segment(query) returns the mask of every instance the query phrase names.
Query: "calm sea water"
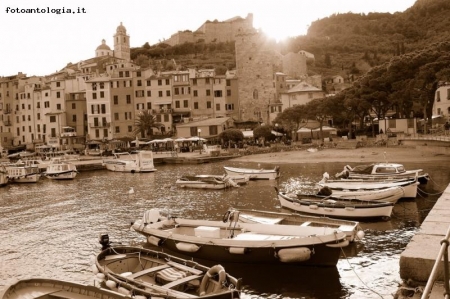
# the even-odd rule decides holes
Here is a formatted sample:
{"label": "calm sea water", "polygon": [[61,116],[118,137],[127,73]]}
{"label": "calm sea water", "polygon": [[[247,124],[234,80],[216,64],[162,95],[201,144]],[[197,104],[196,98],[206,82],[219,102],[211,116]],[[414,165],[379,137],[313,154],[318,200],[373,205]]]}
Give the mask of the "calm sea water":
{"label": "calm sea water", "polygon": [[[37,277],[57,278],[89,284],[93,282],[92,257],[99,252],[98,235],[107,232],[111,240],[124,243],[144,242],[145,238],[130,229],[130,222],[142,217],[145,210],[156,207],[170,211],[172,215],[195,218],[220,219],[229,206],[281,211],[274,187],[286,190],[304,190],[322,178],[324,172],[334,174],[342,170],[345,163],[324,163],[281,165],[282,177],[276,181],[252,181],[245,187],[216,191],[180,189],[174,186],[176,178],[184,174],[223,174],[223,166],[252,167],[271,167],[275,165],[227,161],[215,163],[198,165],[158,165],[158,172],[147,174],[129,174],[104,171],[82,172],[72,181],[54,181],[43,179],[37,184],[22,184],[10,185],[0,189],[0,289],[18,279]],[[242,298],[392,298],[401,281],[399,274],[399,256],[439,196],[450,182],[450,169],[442,163],[428,164],[404,163],[408,169],[424,168],[432,178],[426,187],[421,186],[422,191],[417,199],[397,202],[391,221],[360,223],[365,232],[365,240],[346,247],[336,268],[307,268],[295,266],[225,265],[228,272],[237,277],[242,277],[245,287]],[[129,196],[127,192],[132,186],[136,193]]]}

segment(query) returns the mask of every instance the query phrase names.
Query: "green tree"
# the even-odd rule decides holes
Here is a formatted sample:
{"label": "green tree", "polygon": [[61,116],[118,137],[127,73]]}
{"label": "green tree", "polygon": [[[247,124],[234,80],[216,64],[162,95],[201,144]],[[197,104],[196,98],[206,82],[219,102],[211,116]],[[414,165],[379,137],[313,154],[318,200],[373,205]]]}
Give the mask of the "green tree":
{"label": "green tree", "polygon": [[137,137],[139,135],[143,138],[151,136],[153,133],[153,128],[155,128],[159,129],[164,126],[163,124],[156,121],[156,116],[147,110],[143,110],[136,116],[135,123],[135,128],[134,133]]}
{"label": "green tree", "polygon": [[272,137],[273,139],[272,131],[272,127],[268,125],[263,125],[255,128],[253,131],[254,138],[258,139],[262,139],[263,143],[264,142],[267,140],[271,140]]}
{"label": "green tree", "polygon": [[219,134],[219,139],[223,140],[223,142],[229,142],[229,141],[237,143],[237,142],[242,141],[243,141],[244,137],[243,133],[241,130],[237,129],[227,129]]}

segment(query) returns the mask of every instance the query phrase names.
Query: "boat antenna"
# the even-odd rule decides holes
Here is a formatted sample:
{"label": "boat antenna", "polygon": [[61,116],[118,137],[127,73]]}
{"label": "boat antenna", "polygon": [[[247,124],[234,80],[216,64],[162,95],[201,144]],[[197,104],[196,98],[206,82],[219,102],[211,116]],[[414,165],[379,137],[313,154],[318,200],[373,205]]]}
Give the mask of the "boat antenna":
{"label": "boat antenna", "polygon": [[384,151],[384,155],[385,163],[389,163],[387,161],[386,155],[386,151]]}

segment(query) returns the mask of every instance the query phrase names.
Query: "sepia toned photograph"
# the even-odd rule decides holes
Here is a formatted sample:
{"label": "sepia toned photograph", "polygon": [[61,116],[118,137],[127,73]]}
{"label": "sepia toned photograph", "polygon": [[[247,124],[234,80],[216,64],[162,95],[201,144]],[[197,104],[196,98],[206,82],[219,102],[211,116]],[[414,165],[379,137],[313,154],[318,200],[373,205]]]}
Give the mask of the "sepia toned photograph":
{"label": "sepia toned photograph", "polygon": [[395,1],[355,0],[282,0],[275,2],[251,0],[131,1],[3,0],[0,4],[0,25],[3,32],[0,73],[0,299],[178,298],[233,299],[243,298],[355,299],[368,298],[399,299],[438,299],[448,295],[450,224],[447,202],[450,198],[450,2],[446,0],[399,0]]}

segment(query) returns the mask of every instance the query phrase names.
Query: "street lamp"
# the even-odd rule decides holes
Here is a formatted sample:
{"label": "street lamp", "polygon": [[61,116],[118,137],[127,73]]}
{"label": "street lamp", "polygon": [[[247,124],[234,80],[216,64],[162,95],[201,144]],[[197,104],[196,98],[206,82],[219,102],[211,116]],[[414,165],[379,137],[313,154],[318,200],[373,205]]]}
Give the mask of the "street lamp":
{"label": "street lamp", "polygon": [[199,137],[198,143],[200,147],[200,154],[202,154],[202,144],[200,138],[201,133],[201,129],[199,129],[197,130],[198,134],[198,139]]}

